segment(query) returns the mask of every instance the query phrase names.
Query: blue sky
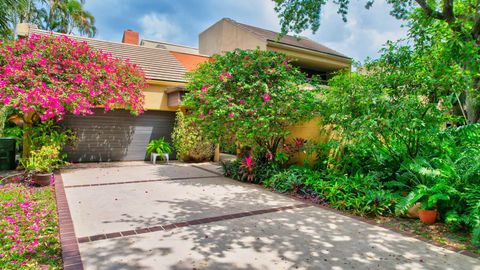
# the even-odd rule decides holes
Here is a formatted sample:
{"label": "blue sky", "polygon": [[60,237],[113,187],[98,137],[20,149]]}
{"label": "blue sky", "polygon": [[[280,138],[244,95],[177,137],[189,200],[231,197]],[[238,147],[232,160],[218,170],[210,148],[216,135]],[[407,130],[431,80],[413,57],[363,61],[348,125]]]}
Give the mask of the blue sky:
{"label": "blue sky", "polygon": [[[278,19],[274,10],[274,3],[270,0],[87,0],[84,7],[96,17],[96,24],[98,31],[97,38],[115,41],[120,41],[124,29],[131,29],[140,32],[140,38],[151,39],[197,47],[199,33],[223,17],[228,17],[240,22],[276,31],[280,29]],[[395,19],[388,14],[389,6],[383,0],[376,1],[370,10],[364,10],[364,0],[353,0],[348,17],[348,22],[344,23],[336,12],[336,6],[329,3],[322,12],[322,23],[319,31],[313,35],[309,30],[302,34],[351,57],[362,62],[367,56],[374,57],[378,55],[378,51],[387,40],[396,40],[405,36],[406,30],[401,27],[402,22]]]}

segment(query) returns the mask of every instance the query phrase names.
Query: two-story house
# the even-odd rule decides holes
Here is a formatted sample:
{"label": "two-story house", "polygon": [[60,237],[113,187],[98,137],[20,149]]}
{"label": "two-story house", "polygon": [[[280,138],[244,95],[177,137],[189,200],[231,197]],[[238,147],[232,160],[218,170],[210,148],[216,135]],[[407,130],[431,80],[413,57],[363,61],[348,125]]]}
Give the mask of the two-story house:
{"label": "two-story house", "polygon": [[[121,43],[77,36],[68,36],[76,40],[86,42],[92,47],[110,53],[115,57],[126,59],[138,65],[144,70],[148,85],[144,91],[145,97],[145,113],[136,117],[124,110],[105,112],[99,108],[92,116],[80,116],[68,115],[61,124],[76,131],[78,138],[76,146],[67,150],[70,162],[120,161],[125,160],[143,160],[147,158],[145,148],[150,140],[163,137],[170,141],[176,112],[179,108],[186,83],[185,74],[204,61],[208,61],[210,56],[237,48],[273,50],[285,53],[293,59],[295,64],[308,74],[317,74],[327,81],[332,72],[351,67],[352,60],[344,55],[309,39],[285,36],[278,40],[278,33],[240,23],[230,19],[222,19],[204,31],[199,36],[199,49],[153,40],[140,40],[138,31],[125,30]],[[308,138],[318,136],[318,126],[313,122],[300,124],[292,129],[293,135]],[[32,25],[20,24],[17,28],[18,37],[27,37],[33,34],[48,35],[64,35],[41,30]]]}

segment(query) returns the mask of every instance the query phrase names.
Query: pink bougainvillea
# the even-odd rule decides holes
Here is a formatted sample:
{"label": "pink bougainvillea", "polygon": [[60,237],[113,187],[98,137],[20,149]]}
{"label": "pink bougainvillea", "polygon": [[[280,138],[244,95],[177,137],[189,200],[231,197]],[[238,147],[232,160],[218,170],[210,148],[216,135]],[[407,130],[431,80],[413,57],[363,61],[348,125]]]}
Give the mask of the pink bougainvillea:
{"label": "pink bougainvillea", "polygon": [[36,112],[42,120],[52,119],[61,120],[66,113],[72,113],[78,115],[85,115],[92,114],[92,109],[96,107],[102,107],[107,111],[114,108],[123,108],[131,110],[135,114],[143,113],[144,96],[141,90],[146,87],[146,83],[143,72],[139,67],[126,61],[115,58],[110,54],[90,48],[87,43],[76,41],[65,36],[48,36],[32,35],[31,37],[10,42],[0,44],[0,103],[20,109],[23,113]]}

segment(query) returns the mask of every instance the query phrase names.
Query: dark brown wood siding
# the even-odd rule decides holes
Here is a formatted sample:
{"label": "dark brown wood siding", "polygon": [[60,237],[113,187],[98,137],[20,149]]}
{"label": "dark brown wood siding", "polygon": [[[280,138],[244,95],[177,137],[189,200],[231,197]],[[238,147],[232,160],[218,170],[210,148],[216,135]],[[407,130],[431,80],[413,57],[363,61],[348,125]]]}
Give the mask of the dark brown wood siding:
{"label": "dark brown wood siding", "polygon": [[[150,140],[164,137],[167,141],[171,142],[171,134],[173,130],[175,116],[175,112],[155,111],[148,111],[139,116],[132,116],[128,111],[122,110],[118,110],[105,113],[103,110],[95,110],[95,114],[88,116],[79,116],[69,115],[60,123],[65,127],[73,129],[76,132],[78,139],[74,146],[66,146],[66,151],[69,162],[96,162],[119,161],[147,160],[146,147]],[[173,153],[170,158],[175,158]]]}

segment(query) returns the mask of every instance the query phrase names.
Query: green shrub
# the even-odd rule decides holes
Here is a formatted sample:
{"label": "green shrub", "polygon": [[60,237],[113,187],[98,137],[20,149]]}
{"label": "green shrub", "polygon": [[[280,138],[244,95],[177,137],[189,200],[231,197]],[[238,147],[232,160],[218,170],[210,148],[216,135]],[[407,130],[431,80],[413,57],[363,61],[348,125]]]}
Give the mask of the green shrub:
{"label": "green shrub", "polygon": [[31,155],[27,158],[22,159],[21,162],[22,165],[27,171],[35,173],[50,173],[54,170],[64,165],[64,161],[60,157],[59,149],[58,146],[43,146],[39,149],[31,151]]}
{"label": "green shrub", "polygon": [[198,162],[207,161],[211,159],[213,152],[213,148],[212,143],[206,140],[202,133],[200,129],[191,122],[186,120],[183,113],[181,111],[177,112],[174,130],[172,134],[173,145],[177,152],[177,158],[184,161],[189,162]]}

